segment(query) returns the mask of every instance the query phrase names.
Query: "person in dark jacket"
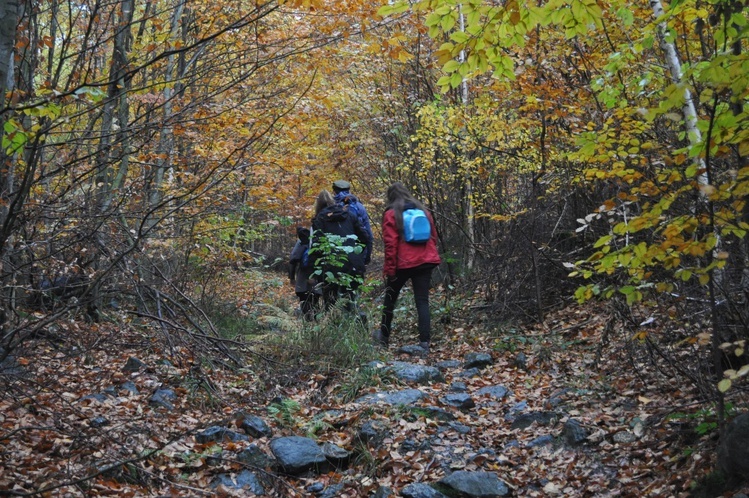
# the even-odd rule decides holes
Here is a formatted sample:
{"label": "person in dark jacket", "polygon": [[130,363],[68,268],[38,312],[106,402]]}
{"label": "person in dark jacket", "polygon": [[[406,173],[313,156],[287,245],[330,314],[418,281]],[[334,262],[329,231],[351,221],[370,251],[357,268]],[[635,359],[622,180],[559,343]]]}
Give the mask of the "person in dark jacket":
{"label": "person in dark jacket", "polygon": [[336,204],[343,206],[348,206],[349,212],[355,215],[361,227],[367,234],[370,242],[365,246],[365,251],[364,255],[366,260],[370,261],[372,250],[372,246],[374,239],[368,214],[365,207],[355,195],[350,192],[351,186],[349,182],[344,180],[337,180],[332,184]]}
{"label": "person in dark jacket", "polygon": [[365,248],[371,245],[371,240],[355,215],[349,211],[348,206],[336,204],[330,193],[324,189],[319,195],[316,202],[310,253],[314,260],[315,270],[321,273],[323,301],[326,309],[330,309],[341,295],[347,296],[351,303],[355,302],[355,292],[364,274],[366,265],[369,261]]}
{"label": "person in dark jacket", "polygon": [[[437,234],[433,219],[428,209],[411,195],[405,185],[400,182],[395,182],[388,188],[386,209],[383,215],[382,228],[385,256],[383,274],[386,286],[381,324],[380,328],[372,333],[374,341],[384,347],[388,346],[392,330],[393,311],[401,289],[411,279],[418,318],[419,346],[428,354],[431,341],[431,329],[429,303],[429,293],[432,272],[441,262],[436,243]],[[426,243],[410,243],[405,241],[403,235],[403,211],[412,208],[422,209],[429,219],[431,227],[431,236]]]}
{"label": "person in dark jacket", "polygon": [[307,320],[313,320],[319,298],[314,289],[315,284],[312,278],[312,274],[314,270],[313,266],[309,260],[305,266],[304,256],[306,251],[308,251],[310,242],[310,229],[303,227],[297,227],[297,234],[298,238],[292,251],[290,256],[289,267],[289,278],[292,284],[295,285],[295,292],[299,299],[303,317]]}

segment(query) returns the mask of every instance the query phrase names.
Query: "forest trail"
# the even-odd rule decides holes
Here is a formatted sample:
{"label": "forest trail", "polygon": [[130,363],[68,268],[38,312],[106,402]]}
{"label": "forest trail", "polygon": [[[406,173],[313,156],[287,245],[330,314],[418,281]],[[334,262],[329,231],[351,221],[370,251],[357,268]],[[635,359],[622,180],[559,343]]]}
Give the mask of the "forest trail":
{"label": "forest trail", "polygon": [[[677,386],[657,381],[643,365],[632,364],[624,351],[598,347],[606,316],[590,307],[561,310],[542,325],[521,330],[467,322],[437,332],[431,353],[423,358],[414,347],[395,347],[358,371],[323,374],[302,366],[278,365],[256,353],[253,367],[237,370],[214,368],[193,360],[185,347],[174,343],[170,356],[151,331],[119,330],[111,324],[83,329],[67,323],[37,343],[38,363],[15,357],[16,368],[26,372],[16,380],[17,394],[2,401],[3,452],[0,485],[10,496],[46,489],[58,496],[77,496],[116,493],[132,496],[246,495],[347,497],[360,496],[440,496],[431,485],[450,484],[470,496],[490,496],[462,489],[494,489],[497,496],[685,496],[691,485],[712,467],[708,436],[700,438],[690,429],[689,420],[668,418],[675,408],[692,402]],[[35,377],[36,391],[19,392],[27,375]],[[453,484],[446,476],[466,480]],[[595,366],[599,354],[608,359]],[[407,339],[397,332],[394,341]]]}

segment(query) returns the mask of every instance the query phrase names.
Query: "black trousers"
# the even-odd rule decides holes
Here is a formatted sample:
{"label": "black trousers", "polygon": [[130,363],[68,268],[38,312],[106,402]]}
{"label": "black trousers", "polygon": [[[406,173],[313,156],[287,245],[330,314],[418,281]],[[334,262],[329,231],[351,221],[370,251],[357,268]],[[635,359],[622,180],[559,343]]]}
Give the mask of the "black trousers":
{"label": "black trousers", "polygon": [[430,342],[431,334],[431,329],[429,303],[429,292],[432,272],[436,264],[425,264],[413,268],[397,270],[395,278],[388,281],[385,293],[381,326],[380,330],[384,339],[389,340],[392,324],[394,308],[401,290],[406,283],[411,279],[418,318],[419,342]]}

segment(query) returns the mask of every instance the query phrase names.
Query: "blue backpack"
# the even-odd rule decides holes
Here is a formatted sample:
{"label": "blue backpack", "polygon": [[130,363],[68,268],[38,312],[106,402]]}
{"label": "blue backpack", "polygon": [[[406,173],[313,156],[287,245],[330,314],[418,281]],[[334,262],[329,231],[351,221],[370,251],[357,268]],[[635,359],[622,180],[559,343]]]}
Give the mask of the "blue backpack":
{"label": "blue backpack", "polygon": [[425,243],[431,238],[431,225],[429,219],[424,211],[420,209],[412,208],[403,211],[403,222],[404,240],[409,243]]}
{"label": "blue backpack", "polygon": [[310,268],[311,266],[311,262],[309,256],[309,246],[305,247],[305,248],[301,257],[301,268],[306,269]]}

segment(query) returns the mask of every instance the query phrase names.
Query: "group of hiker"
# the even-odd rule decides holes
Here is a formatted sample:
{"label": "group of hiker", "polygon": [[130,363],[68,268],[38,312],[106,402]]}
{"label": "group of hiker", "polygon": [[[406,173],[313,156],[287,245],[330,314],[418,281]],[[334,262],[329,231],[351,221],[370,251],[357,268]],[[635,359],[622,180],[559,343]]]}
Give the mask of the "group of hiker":
{"label": "group of hiker", "polygon": [[[356,302],[356,293],[371,260],[374,237],[366,208],[350,191],[351,184],[343,179],[333,182],[333,194],[324,189],[317,197],[311,228],[297,227],[297,241],[290,255],[289,276],[300,302],[301,313],[306,320],[314,320],[318,311],[331,309],[339,300],[345,299],[345,309],[357,313],[357,318],[362,319],[365,315],[359,312]],[[429,306],[429,291],[432,272],[441,262],[436,243],[436,231],[433,219],[427,208],[411,194],[404,184],[395,181],[387,190],[385,210],[382,219],[382,233],[384,244],[383,278],[386,286],[380,327],[371,333],[376,345],[387,348],[390,341],[394,308],[401,290],[410,279],[412,283],[418,319],[419,346],[427,353],[431,342],[431,328]]]}

